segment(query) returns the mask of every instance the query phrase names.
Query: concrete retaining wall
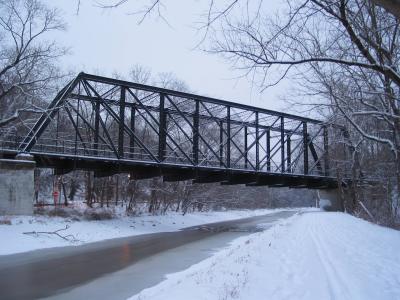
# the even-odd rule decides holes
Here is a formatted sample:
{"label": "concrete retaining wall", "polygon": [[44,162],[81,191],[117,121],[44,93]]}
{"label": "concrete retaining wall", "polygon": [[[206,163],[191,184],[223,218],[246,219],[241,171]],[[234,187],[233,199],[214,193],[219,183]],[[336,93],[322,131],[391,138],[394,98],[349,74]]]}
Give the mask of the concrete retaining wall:
{"label": "concrete retaining wall", "polygon": [[0,159],[0,215],[33,215],[34,182],[34,175],[35,163],[29,156],[22,156],[15,159]]}

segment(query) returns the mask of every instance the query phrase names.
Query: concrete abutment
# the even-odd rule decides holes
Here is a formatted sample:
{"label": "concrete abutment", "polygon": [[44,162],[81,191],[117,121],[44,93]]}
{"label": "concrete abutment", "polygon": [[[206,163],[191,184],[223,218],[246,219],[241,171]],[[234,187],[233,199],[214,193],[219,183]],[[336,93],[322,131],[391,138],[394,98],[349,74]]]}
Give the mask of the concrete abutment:
{"label": "concrete abutment", "polygon": [[34,184],[34,172],[36,164],[31,155],[17,155],[15,159],[0,159],[0,215],[33,215]]}
{"label": "concrete abutment", "polygon": [[342,198],[340,195],[339,189],[322,189],[318,191],[318,197],[319,207],[327,211],[344,211],[344,206]]}

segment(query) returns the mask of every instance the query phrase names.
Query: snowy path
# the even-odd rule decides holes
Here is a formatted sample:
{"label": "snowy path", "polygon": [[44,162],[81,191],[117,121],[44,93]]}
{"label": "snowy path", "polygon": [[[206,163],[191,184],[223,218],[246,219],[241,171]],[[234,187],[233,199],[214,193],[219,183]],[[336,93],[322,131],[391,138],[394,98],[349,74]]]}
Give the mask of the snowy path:
{"label": "snowy path", "polygon": [[165,281],[132,297],[130,300],[185,299],[203,300],[238,299],[248,300],[264,299],[400,299],[400,232],[374,225],[342,213],[331,213],[313,212],[291,217],[266,231],[237,239],[229,248],[221,251],[214,256],[181,272],[169,275]]}

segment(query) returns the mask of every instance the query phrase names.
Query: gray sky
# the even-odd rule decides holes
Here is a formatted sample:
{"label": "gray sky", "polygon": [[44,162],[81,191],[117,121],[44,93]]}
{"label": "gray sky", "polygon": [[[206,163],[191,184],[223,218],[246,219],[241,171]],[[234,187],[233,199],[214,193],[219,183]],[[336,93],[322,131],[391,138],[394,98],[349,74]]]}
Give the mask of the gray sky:
{"label": "gray sky", "polygon": [[[150,68],[153,74],[161,72],[170,72],[186,82],[195,93],[223,99],[271,109],[281,109],[285,104],[280,101],[278,96],[287,88],[287,82],[266,90],[262,95],[257,86],[252,86],[248,78],[238,78],[241,74],[238,70],[233,70],[223,58],[196,50],[192,50],[200,38],[195,28],[195,22],[199,20],[199,14],[207,8],[208,1],[194,0],[167,2],[167,7],[163,14],[171,26],[154,16],[145,20],[141,25],[137,24],[138,17],[128,13],[136,10],[128,4],[117,9],[105,10],[94,6],[94,0],[81,0],[80,12],[76,14],[78,0],[60,0],[54,1],[46,0],[50,5],[54,5],[61,10],[68,25],[67,31],[59,34],[56,39],[71,49],[71,54],[62,61],[67,69],[92,73],[111,74],[115,71],[119,73],[126,74],[132,65],[137,64]],[[275,7],[279,1],[275,0]]]}

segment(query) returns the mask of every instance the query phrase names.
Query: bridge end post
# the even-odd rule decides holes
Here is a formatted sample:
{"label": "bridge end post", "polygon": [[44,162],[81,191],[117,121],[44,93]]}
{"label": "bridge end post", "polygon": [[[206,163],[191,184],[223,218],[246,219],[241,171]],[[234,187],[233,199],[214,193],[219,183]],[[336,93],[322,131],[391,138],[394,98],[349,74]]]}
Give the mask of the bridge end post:
{"label": "bridge end post", "polygon": [[34,172],[36,164],[31,155],[20,154],[14,159],[0,159],[0,215],[33,215],[34,184]]}
{"label": "bridge end post", "polygon": [[344,206],[342,197],[340,195],[339,189],[335,188],[336,189],[320,189],[317,194],[318,196],[318,203],[320,208],[326,211],[339,211],[343,212],[344,210]]}

